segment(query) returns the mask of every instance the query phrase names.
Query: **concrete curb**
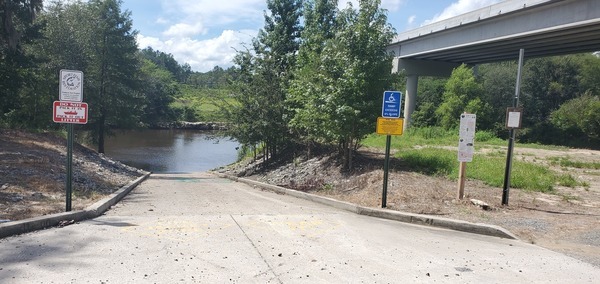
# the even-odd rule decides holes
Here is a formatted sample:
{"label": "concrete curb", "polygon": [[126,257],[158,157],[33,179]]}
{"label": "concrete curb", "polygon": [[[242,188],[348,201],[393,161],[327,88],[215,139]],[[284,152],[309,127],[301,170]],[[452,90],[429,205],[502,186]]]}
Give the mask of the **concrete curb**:
{"label": "concrete curb", "polygon": [[217,172],[211,172],[221,177],[270,190],[279,193],[301,198],[333,207],[339,209],[362,215],[392,220],[403,222],[442,228],[471,233],[491,236],[510,239],[519,239],[507,230],[501,227],[487,224],[475,223],[427,215],[408,213],[386,209],[379,209],[360,206],[350,203],[295,190],[289,189],[252,180],[233,176]]}
{"label": "concrete curb", "polygon": [[122,187],[117,191],[83,210],[59,213],[36,217],[17,221],[4,223],[0,224],[0,239],[6,237],[43,229],[59,225],[60,221],[70,221],[72,220],[76,222],[97,217],[101,215],[118,202],[143,181],[149,177],[151,173],[148,172],[142,176]]}

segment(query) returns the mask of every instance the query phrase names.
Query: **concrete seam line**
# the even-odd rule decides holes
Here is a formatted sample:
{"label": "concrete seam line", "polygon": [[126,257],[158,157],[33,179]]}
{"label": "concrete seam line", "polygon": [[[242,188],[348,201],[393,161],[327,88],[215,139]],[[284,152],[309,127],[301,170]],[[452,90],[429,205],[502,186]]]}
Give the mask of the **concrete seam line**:
{"label": "concrete seam line", "polygon": [[134,188],[147,178],[152,173],[147,173],[142,176],[122,187],[119,190],[105,198],[85,208],[87,209],[68,212],[64,212],[30,218],[22,220],[4,223],[0,224],[0,239],[11,236],[57,226],[61,221],[72,220],[78,222],[84,220],[91,219],[99,216],[119,201]]}
{"label": "concrete seam line", "polygon": [[474,223],[464,221],[410,213],[365,207],[342,201],[309,193],[299,191],[244,178],[235,177],[222,173],[212,172],[219,176],[225,178],[271,190],[277,192],[319,203],[343,210],[362,215],[398,221],[402,222],[448,229],[465,232],[510,239],[519,239],[507,230],[501,227],[486,224]]}

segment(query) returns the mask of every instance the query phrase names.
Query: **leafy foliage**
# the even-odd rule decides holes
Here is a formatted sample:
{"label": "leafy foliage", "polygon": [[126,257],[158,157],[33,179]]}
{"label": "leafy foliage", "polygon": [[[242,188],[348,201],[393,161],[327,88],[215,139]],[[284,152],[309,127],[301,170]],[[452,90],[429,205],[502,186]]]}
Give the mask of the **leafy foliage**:
{"label": "leafy foliage", "polygon": [[281,148],[285,148],[293,140],[288,127],[289,117],[284,106],[287,98],[287,91],[289,82],[292,77],[292,71],[295,66],[301,28],[299,23],[302,12],[301,0],[268,0],[267,3],[270,13],[265,13],[265,25],[254,40],[252,50],[239,51],[234,61],[239,67],[235,95],[240,104],[231,107],[231,117],[235,119],[230,134],[244,144],[253,146],[264,142],[265,157],[275,157]]}
{"label": "leafy foliage", "polygon": [[[353,152],[358,147],[360,140],[373,131],[373,123],[376,119],[380,102],[377,98],[390,84],[391,57],[386,52],[384,47],[391,42],[394,32],[393,28],[389,25],[384,11],[379,8],[381,1],[361,1],[357,11],[351,5],[335,14],[333,10],[333,2],[317,1],[307,5],[307,15],[311,16],[307,22],[307,30],[315,32],[309,34],[301,49],[301,64],[291,85],[289,104],[293,109],[292,127],[306,136],[303,142],[337,143],[344,158],[345,168],[351,169]],[[318,32],[324,25],[336,32]]]}
{"label": "leafy foliage", "polygon": [[171,54],[168,54],[161,51],[152,49],[150,46],[146,48],[141,50],[140,52],[142,56],[156,65],[160,68],[165,70],[171,73],[174,78],[178,82],[182,83],[186,82],[192,73],[190,64],[185,63],[182,65],[180,65]]}
{"label": "leafy foliage", "polygon": [[442,103],[435,112],[439,120],[441,126],[447,129],[458,127],[458,117],[464,112],[478,114],[479,117],[485,117],[488,111],[489,106],[479,98],[483,91],[482,87],[473,74],[472,69],[463,64],[454,70],[450,78],[445,85],[445,91],[442,97]]}
{"label": "leafy foliage", "polygon": [[560,108],[551,114],[551,120],[552,124],[568,133],[584,133],[588,138],[600,140],[600,96],[593,96],[588,93],[588,94],[568,101],[560,106]]}

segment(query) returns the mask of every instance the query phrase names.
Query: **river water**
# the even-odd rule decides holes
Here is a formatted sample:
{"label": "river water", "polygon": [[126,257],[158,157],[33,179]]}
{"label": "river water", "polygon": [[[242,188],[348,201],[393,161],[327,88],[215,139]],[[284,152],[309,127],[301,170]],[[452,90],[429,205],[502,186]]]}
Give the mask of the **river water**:
{"label": "river water", "polygon": [[238,143],[227,138],[219,137],[210,132],[206,132],[186,130],[136,130],[134,131],[118,131],[115,136],[108,136],[105,145],[105,152],[107,156],[131,166],[154,172],[168,173],[179,172],[194,172],[205,171],[236,162]]}

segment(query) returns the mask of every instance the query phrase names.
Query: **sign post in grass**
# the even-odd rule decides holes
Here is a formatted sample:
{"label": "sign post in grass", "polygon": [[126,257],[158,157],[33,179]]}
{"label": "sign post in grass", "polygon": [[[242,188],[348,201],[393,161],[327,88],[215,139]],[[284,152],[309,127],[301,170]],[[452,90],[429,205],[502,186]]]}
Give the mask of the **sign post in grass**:
{"label": "sign post in grass", "polygon": [[389,162],[389,158],[391,143],[391,135],[402,135],[403,129],[404,119],[399,117],[401,113],[400,109],[402,97],[402,93],[397,91],[387,91],[383,93],[382,113],[382,117],[377,118],[376,134],[387,135],[386,140],[386,145],[384,165],[383,190],[382,197],[382,208],[386,208],[387,204],[387,190],[388,182]]}
{"label": "sign post in grass", "polygon": [[518,108],[520,92],[521,78],[524,55],[524,49],[520,49],[519,57],[518,70],[516,82],[515,92],[515,96],[513,100],[513,108],[509,108],[507,111],[506,125],[509,130],[509,140],[506,163],[504,180],[502,200],[502,205],[508,205],[509,194],[513,152],[516,129],[521,127],[522,111]]}
{"label": "sign post in grass", "polygon": [[474,152],[474,143],[476,124],[476,114],[471,114],[465,113],[460,116],[459,138],[458,153],[458,160],[460,163],[458,183],[458,190],[457,197],[460,201],[464,196],[464,190],[466,175],[466,163],[472,161]]}

